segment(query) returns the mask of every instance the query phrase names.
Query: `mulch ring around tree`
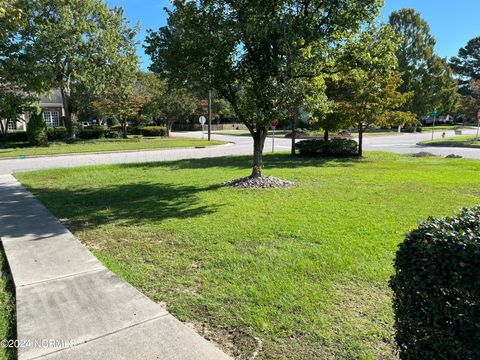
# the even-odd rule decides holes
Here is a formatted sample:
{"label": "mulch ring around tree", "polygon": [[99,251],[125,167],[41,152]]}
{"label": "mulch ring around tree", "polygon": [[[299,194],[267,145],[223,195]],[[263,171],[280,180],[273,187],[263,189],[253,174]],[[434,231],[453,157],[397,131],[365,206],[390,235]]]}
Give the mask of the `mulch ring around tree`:
{"label": "mulch ring around tree", "polygon": [[265,176],[261,177],[247,177],[236,179],[223,183],[224,186],[228,186],[245,189],[256,189],[279,188],[286,188],[290,187],[295,186],[295,183],[290,181],[281,179],[271,176]]}

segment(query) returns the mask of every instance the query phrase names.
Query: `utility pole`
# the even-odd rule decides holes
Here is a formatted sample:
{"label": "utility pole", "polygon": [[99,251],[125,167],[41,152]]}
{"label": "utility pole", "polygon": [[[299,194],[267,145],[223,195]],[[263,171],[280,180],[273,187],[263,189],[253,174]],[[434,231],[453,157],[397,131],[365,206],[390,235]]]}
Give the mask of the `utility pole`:
{"label": "utility pole", "polygon": [[211,117],[212,113],[211,108],[212,94],[212,90],[210,89],[208,93],[208,141],[211,141]]}

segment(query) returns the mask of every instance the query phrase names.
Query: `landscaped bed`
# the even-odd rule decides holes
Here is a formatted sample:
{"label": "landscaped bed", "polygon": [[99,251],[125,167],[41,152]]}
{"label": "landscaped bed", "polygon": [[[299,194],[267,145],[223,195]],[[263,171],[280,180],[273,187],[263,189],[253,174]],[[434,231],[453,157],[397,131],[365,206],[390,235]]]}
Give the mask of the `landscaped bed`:
{"label": "landscaped bed", "polygon": [[79,140],[73,143],[57,142],[53,142],[47,147],[29,147],[22,143],[16,144],[10,144],[6,147],[2,148],[0,143],[0,158],[5,157],[33,156],[46,155],[53,155],[77,153],[102,152],[115,151],[140,150],[186,147],[200,147],[224,144],[226,142],[216,141],[210,141],[199,139],[176,137],[158,137],[154,138],[140,138],[118,139]]}
{"label": "landscaped bed", "polygon": [[180,319],[194,325],[201,334],[218,342],[234,355],[243,354],[246,358],[257,350],[261,359],[393,359],[391,295],[388,284],[397,245],[406,233],[427,217],[450,215],[462,207],[479,203],[478,178],[480,162],[465,159],[421,158],[391,154],[369,153],[365,159],[328,160],[309,158],[295,158],[282,154],[266,155],[266,174],[294,182],[296,186],[283,189],[251,190],[222,186],[226,181],[243,177],[250,172],[251,157],[234,157],[178,161],[169,163],[114,165],[22,173],[16,175],[43,203],[75,233],[104,264],[154,300],[166,303],[169,310]]}
{"label": "landscaped bed", "polygon": [[480,148],[480,140],[476,140],[476,136],[460,136],[442,139],[438,139],[420,142],[420,145],[434,146],[449,147],[463,147]]}

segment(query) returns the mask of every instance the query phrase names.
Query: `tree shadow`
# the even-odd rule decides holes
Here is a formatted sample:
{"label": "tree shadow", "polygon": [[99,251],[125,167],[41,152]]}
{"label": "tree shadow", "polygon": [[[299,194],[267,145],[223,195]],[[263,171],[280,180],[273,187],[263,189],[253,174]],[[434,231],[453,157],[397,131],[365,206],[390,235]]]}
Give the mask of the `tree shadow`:
{"label": "tree shadow", "polygon": [[[250,169],[252,162],[252,156],[246,155],[244,156],[231,156],[181,160],[161,162],[135,163],[120,164],[119,167],[124,168],[141,168],[145,169],[152,168],[168,168],[176,170],[197,169],[220,168],[226,168],[239,170],[244,169]],[[291,169],[305,167],[350,167],[360,162],[369,161],[364,158],[353,157],[349,158],[325,158],[298,156],[294,157],[288,154],[282,153],[276,154],[264,154],[264,165],[265,169]]]}
{"label": "tree shadow", "polygon": [[199,192],[213,191],[220,186],[199,187],[188,185],[180,186],[167,184],[149,183],[136,183],[97,188],[85,188],[63,189],[33,187],[30,189],[41,202],[48,205],[49,210],[63,222],[70,230],[83,229],[91,229],[103,224],[114,223],[121,225],[134,225],[159,223],[168,219],[177,218],[188,218],[215,213],[223,204],[207,205],[200,205],[198,196]]}

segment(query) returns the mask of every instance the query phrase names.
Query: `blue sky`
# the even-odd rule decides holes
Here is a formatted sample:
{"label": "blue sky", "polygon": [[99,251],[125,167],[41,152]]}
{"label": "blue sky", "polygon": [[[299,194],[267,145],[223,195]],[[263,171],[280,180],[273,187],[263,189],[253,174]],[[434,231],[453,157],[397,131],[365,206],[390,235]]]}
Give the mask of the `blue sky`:
{"label": "blue sky", "polygon": [[[382,12],[383,19],[386,20],[392,11],[406,7],[416,8],[429,23],[432,33],[437,40],[436,50],[441,57],[450,57],[456,55],[459,48],[464,46],[469,39],[480,35],[480,1],[474,0],[385,0],[386,5]],[[146,69],[149,63],[149,57],[145,55],[141,44],[145,38],[147,29],[151,28],[155,30],[166,24],[167,17],[163,8],[170,5],[169,1],[163,0],[106,0],[110,6],[122,6],[125,10],[125,14],[132,24],[140,23],[141,31],[138,36],[139,45],[138,50],[141,60],[142,68]]]}

